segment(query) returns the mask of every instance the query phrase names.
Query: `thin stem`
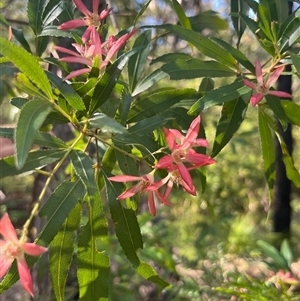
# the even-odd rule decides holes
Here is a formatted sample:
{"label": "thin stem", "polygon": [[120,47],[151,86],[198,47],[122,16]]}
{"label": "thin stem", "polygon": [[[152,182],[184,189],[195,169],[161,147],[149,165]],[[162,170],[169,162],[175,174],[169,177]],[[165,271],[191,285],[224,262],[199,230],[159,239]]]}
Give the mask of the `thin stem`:
{"label": "thin stem", "polygon": [[30,215],[23,227],[22,235],[20,239],[21,242],[25,242],[27,237],[29,227],[31,222],[36,214],[49,186],[50,183],[55,174],[62,165],[63,163],[79,141],[84,137],[84,132],[81,132],[78,137],[73,143],[64,155],[56,165],[52,171],[49,175],[48,179],[47,179],[38,199],[35,203],[32,210]]}

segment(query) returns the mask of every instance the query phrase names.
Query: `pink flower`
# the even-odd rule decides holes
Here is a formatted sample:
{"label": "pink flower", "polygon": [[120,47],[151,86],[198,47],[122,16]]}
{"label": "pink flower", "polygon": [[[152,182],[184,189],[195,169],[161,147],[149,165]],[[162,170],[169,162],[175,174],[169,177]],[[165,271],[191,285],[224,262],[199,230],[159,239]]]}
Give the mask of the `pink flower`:
{"label": "pink flower", "polygon": [[259,60],[256,60],[255,67],[256,77],[257,81],[257,85],[256,85],[252,82],[246,79],[243,80],[245,85],[251,88],[255,91],[255,94],[253,94],[250,100],[252,107],[256,105],[263,99],[265,95],[273,95],[284,98],[292,98],[292,95],[286,92],[270,90],[270,89],[276,82],[283,71],[284,69],[284,65],[282,65],[276,68],[269,76],[266,82],[264,82],[263,77],[261,64],[260,64]]}
{"label": "pink flower", "polygon": [[156,216],[156,209],[155,202],[157,201],[157,197],[163,204],[171,205],[169,201],[161,195],[161,193],[157,190],[168,181],[167,177],[157,182],[154,182],[153,172],[142,176],[120,175],[107,178],[111,181],[119,182],[123,182],[140,181],[136,185],[132,186],[120,195],[119,195],[117,199],[120,200],[124,199],[129,198],[138,193],[143,193],[147,194],[148,200],[148,205],[151,215]]}
{"label": "pink flower", "polygon": [[[159,160],[155,166],[155,168],[168,169],[172,168],[172,164],[176,164],[180,175],[182,180],[186,183],[190,191],[193,191],[194,187],[191,176],[190,175],[189,170],[198,168],[198,167],[215,163],[216,161],[210,157],[206,155],[198,153],[192,148],[202,146],[207,148],[208,144],[206,139],[197,138],[199,133],[200,125],[200,115],[194,119],[189,128],[185,137],[178,130],[172,129],[168,129],[164,128],[167,143],[172,153],[163,157]],[[184,162],[188,163],[192,166],[187,167],[185,166]]]}
{"label": "pink flower", "polygon": [[178,186],[179,185],[181,185],[185,191],[192,195],[196,196],[196,191],[195,187],[192,182],[192,187],[190,187],[182,177],[180,173],[177,165],[173,164],[167,169],[168,173],[168,174],[166,178],[168,179],[167,186],[164,192],[163,197],[167,200],[169,196],[173,187],[174,183]]}
{"label": "pink flower", "polygon": [[77,19],[68,21],[62,24],[58,27],[58,29],[63,30],[68,30],[80,27],[87,26],[89,26],[88,27],[82,37],[82,40],[84,43],[90,39],[90,36],[93,30],[100,25],[102,21],[106,19],[112,9],[113,8],[106,9],[101,12],[99,16],[98,11],[100,0],[93,0],[93,12],[90,12],[86,7],[81,0],[73,0],[76,6],[85,16],[83,19]]}
{"label": "pink flower", "polygon": [[[88,68],[83,68],[72,72],[64,79],[66,80],[89,72],[94,63],[96,56],[100,59],[100,70],[107,66],[110,61],[118,52],[127,41],[137,30],[136,28],[117,39],[112,35],[108,40],[101,44],[100,37],[95,28],[91,32],[90,41],[85,43],[81,45],[76,43],[72,44],[75,48],[77,52],[71,50],[60,46],[55,46],[56,50],[63,53],[69,54],[70,56],[63,57],[59,60],[70,63],[78,63],[83,64],[88,66]],[[105,59],[101,61],[103,56]]]}
{"label": "pink flower", "polygon": [[0,221],[0,234],[3,236],[4,240],[0,239],[0,279],[4,276],[10,267],[15,258],[17,261],[18,270],[21,282],[23,286],[32,297],[33,295],[33,285],[32,280],[29,269],[25,260],[24,253],[33,256],[38,256],[42,254],[47,251],[47,248],[37,245],[33,243],[26,243],[22,242],[18,239],[16,231],[13,226],[7,213],[6,212]]}

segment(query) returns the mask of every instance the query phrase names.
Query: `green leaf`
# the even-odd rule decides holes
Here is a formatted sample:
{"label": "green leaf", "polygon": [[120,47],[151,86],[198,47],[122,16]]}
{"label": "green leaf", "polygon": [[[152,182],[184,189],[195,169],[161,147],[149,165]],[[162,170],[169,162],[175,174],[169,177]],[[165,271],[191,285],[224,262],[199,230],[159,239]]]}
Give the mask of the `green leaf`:
{"label": "green leaf", "polygon": [[44,11],[42,19],[43,22],[42,27],[44,28],[45,26],[50,24],[58,18],[59,16],[64,10],[63,4],[61,0],[50,0],[52,1],[48,1],[48,3]]}
{"label": "green leaf", "polygon": [[282,125],[284,130],[286,130],[287,126],[288,120],[282,105],[281,100],[280,98],[273,95],[265,95],[265,98],[270,108],[273,112]]}
{"label": "green leaf", "polygon": [[242,96],[248,93],[251,91],[248,87],[244,85],[243,81],[237,81],[228,85],[222,86],[209,92],[199,99],[195,103],[190,109],[187,114],[194,115],[201,111],[206,109],[212,106],[219,105],[232,100],[237,99]]}
{"label": "green leaf", "polygon": [[156,272],[150,265],[145,262],[141,261],[139,265],[136,269],[137,272],[144,278],[152,282],[157,284],[163,288],[164,288],[170,285],[170,284],[160,277]]}
{"label": "green leaf", "polygon": [[276,133],[278,140],[279,140],[282,151],[283,157],[283,161],[285,165],[287,178],[294,183],[294,185],[298,188],[300,188],[300,176],[299,172],[296,168],[294,162],[294,161],[289,152],[286,144],[283,138],[277,129],[276,129],[275,133]]}
{"label": "green leaf", "polygon": [[223,40],[215,37],[210,38],[220,46],[226,50],[231,53],[231,54],[238,62],[239,63],[250,71],[254,74],[255,74],[255,68],[253,65],[243,53],[239,50],[235,48]]}
{"label": "green leaf", "polygon": [[274,198],[273,197],[273,189],[275,181],[276,176],[275,157],[274,138],[268,124],[266,120],[268,117],[264,112],[259,105],[258,114],[258,119],[259,129],[261,144],[263,159],[264,171],[265,175],[269,188],[270,195],[270,199]]}
{"label": "green leaf", "polygon": [[285,21],[288,16],[288,2],[286,1],[279,0],[275,0],[275,2],[277,10],[278,19],[278,23],[281,24]]}
{"label": "green leaf", "polygon": [[285,259],[289,267],[290,267],[293,261],[293,256],[291,248],[287,239],[284,239],[281,244],[280,252]]}
{"label": "green leaf", "polygon": [[206,77],[205,76],[202,80],[198,90],[199,93],[204,94],[214,89],[214,81],[210,78]]}
{"label": "green leaf", "polygon": [[235,68],[236,64],[235,60],[230,53],[219,46],[210,39],[191,30],[189,30],[177,25],[165,24],[167,25],[148,26],[144,26],[145,28],[150,27],[166,29],[179,35],[179,37],[189,42],[195,46],[202,54],[214,59],[220,63],[227,66],[231,68]]}
{"label": "green leaf", "polygon": [[29,22],[29,24],[36,36],[41,32],[41,30],[43,22],[43,14],[46,6],[49,1],[50,0],[28,0],[27,9],[27,15]]}
{"label": "green leaf", "polygon": [[161,67],[162,71],[169,74],[171,80],[191,79],[195,78],[206,77],[206,76],[214,78],[215,77],[225,77],[236,76],[236,72],[224,65],[218,62],[214,61],[204,61],[197,59],[192,59],[185,61],[179,60],[172,62],[166,64]]}
{"label": "green leaf", "polygon": [[300,56],[299,54],[297,55],[292,52],[289,52],[291,59],[296,70],[298,74],[299,77],[300,75]]}
{"label": "green leaf", "polygon": [[292,123],[300,127],[300,117],[299,119],[300,113],[300,106],[293,102],[288,100],[281,100],[281,103],[287,117],[290,121]]}
{"label": "green leaf", "polygon": [[[45,132],[37,132],[35,137],[33,143],[34,144],[45,147],[52,148],[67,148],[67,145],[60,139],[55,136]],[[0,136],[7,138],[12,139],[15,137],[14,130],[14,128],[4,128],[0,127]]]}
{"label": "green leaf", "polygon": [[51,86],[44,71],[38,63],[37,59],[29,53],[23,49],[17,46],[12,43],[1,37],[0,38],[0,53],[11,60],[33,83],[37,85],[37,87],[45,93],[50,100],[54,99],[53,98]]}
{"label": "green leaf", "polygon": [[17,168],[21,169],[24,165],[29,152],[37,132],[42,125],[45,120],[47,116],[53,109],[53,104],[45,100],[41,99],[37,99],[29,102],[24,105],[20,113],[15,133],[16,155],[16,164]]}
{"label": "green leaf", "polygon": [[95,87],[93,95],[91,101],[89,111],[90,115],[94,112],[102,105],[108,100],[113,90],[122,71],[131,56],[141,49],[138,47],[126,53],[119,57],[117,61],[116,61],[106,69],[104,74],[103,74],[98,82]]}
{"label": "green leaf", "polygon": [[39,37],[46,36],[64,37],[67,38],[73,38],[72,34],[69,32],[57,29],[57,26],[53,25],[49,25],[45,27],[44,27],[40,34],[39,33]]}
{"label": "green leaf", "polygon": [[[79,288],[80,300],[85,301],[97,300],[102,301],[107,301],[109,292],[109,258],[105,247],[108,242],[108,234],[107,221],[104,214],[102,202],[98,188],[95,195],[88,204],[89,208],[88,215],[89,219],[87,224],[83,227],[80,230],[78,242],[78,263],[77,276],[79,284]],[[102,249],[98,249],[100,245]]]}
{"label": "green leaf", "polygon": [[166,77],[168,75],[160,69],[157,69],[152,73],[147,76],[138,83],[131,95],[133,97],[145,91],[150,88],[162,79]]}
{"label": "green leaf", "polygon": [[46,165],[53,163],[57,161],[63,157],[66,151],[64,150],[58,150],[53,149],[49,150],[40,150],[29,153],[25,164],[21,169],[17,169],[14,164],[14,156],[7,157],[0,160],[0,177],[2,178],[8,176],[12,176],[20,174],[37,169],[41,168]]}
{"label": "green leaf", "polygon": [[285,259],[279,252],[275,247],[266,242],[262,240],[258,240],[257,243],[258,247],[269,257],[271,258],[278,268],[286,270],[289,270],[289,267],[286,260]]}
{"label": "green leaf", "polygon": [[133,27],[136,27],[136,25],[138,21],[148,7],[152,0],[150,0],[145,4],[144,4],[142,8],[136,16],[133,23]]}
{"label": "green leaf", "polygon": [[89,196],[93,196],[95,192],[94,170],[92,162],[89,157],[85,153],[81,151],[73,150],[70,154],[70,159],[76,174],[81,180],[84,185]]}
{"label": "green leaf", "polygon": [[74,252],[76,238],[76,234],[75,232],[79,226],[81,214],[81,208],[80,204],[77,204],[70,213],[65,221],[63,225],[53,240],[50,245],[50,251],[49,262],[51,281],[53,290],[57,301],[65,301],[65,289],[67,277],[69,272]]}
{"label": "green leaf", "polygon": [[113,133],[125,134],[127,131],[123,126],[113,119],[102,113],[97,113],[87,121],[89,121],[89,123],[88,127],[92,129],[99,129]]}
{"label": "green leaf", "polygon": [[107,198],[109,202],[110,213],[115,226],[116,235],[121,246],[126,256],[133,266],[136,268],[140,265],[140,261],[136,252],[138,248],[143,248],[143,243],[139,225],[135,214],[133,210],[124,208],[121,203],[122,201],[117,200],[117,197],[122,193],[123,187],[122,183],[112,182],[108,180],[108,176],[106,173],[104,176],[105,184],[106,188]]}
{"label": "green leaf", "polygon": [[218,12],[210,10],[205,10],[207,11],[202,11],[197,14],[197,15],[190,17],[189,16],[190,23],[191,21],[192,29],[196,32],[201,32],[205,30],[215,31],[216,32],[222,30],[228,30],[228,21],[220,17],[220,15]]}
{"label": "green leaf", "polygon": [[128,133],[132,135],[144,135],[154,131],[155,129],[160,128],[167,123],[168,120],[169,119],[162,116],[152,116],[154,117],[147,118],[136,123],[135,125],[128,129]]}
{"label": "green leaf", "polygon": [[[270,5],[273,0],[261,0],[258,6],[257,16],[258,18],[258,25],[265,34],[267,36],[268,40],[276,42],[275,38],[272,33],[271,26],[271,22],[277,20],[277,17],[275,18],[272,17],[272,11],[271,13],[272,8],[271,9],[272,6]],[[274,4],[274,8],[276,12],[276,7]]]}
{"label": "green leaf", "polygon": [[299,16],[292,20],[284,30],[278,42],[278,43],[280,46],[280,53],[283,53],[290,49],[299,38],[300,36],[300,10],[298,15]]}
{"label": "green leaf", "polygon": [[85,193],[85,188],[80,179],[78,179],[74,182],[64,181],[59,185],[48,199],[44,205],[40,210],[40,217],[47,217],[47,223],[44,227],[47,228],[47,235],[44,234],[43,239],[46,245],[53,240],[68,216],[80,199],[82,199]]}
{"label": "green leaf", "polygon": [[212,157],[215,157],[226,145],[231,139],[235,133],[239,128],[241,124],[244,119],[247,109],[248,103],[243,100],[243,96],[239,98],[231,101],[224,104],[221,112],[221,116],[217,126],[215,139],[212,152]]}
{"label": "green leaf", "polygon": [[181,25],[183,27],[187,29],[192,29],[192,27],[189,19],[186,15],[182,7],[178,2],[177,0],[171,0],[172,5],[175,11]]}
{"label": "green leaf", "polygon": [[145,65],[147,61],[147,58],[151,41],[151,31],[149,30],[144,32],[135,40],[135,42],[132,48],[138,47],[142,47],[139,51],[130,57],[128,61],[128,68],[129,89],[132,93],[134,91],[141,76],[144,70]]}
{"label": "green leaf", "polygon": [[244,22],[243,23],[240,17],[239,14],[241,12],[246,15],[248,14],[249,8],[248,4],[243,0],[231,0],[231,16],[232,22],[238,38],[238,45],[239,43],[241,38],[246,28],[246,26]]}
{"label": "green leaf", "polygon": [[83,101],[79,95],[72,87],[72,86],[65,82],[60,78],[56,75],[52,73],[47,71],[46,73],[51,82],[55,85],[70,105],[75,109],[79,111],[84,111],[87,109],[86,108]]}
{"label": "green leaf", "polygon": [[118,162],[119,167],[122,173],[125,174],[129,175],[133,175],[137,176],[138,174],[138,166],[137,161],[133,158],[125,154],[124,152],[131,154],[132,152],[132,147],[128,145],[124,145],[115,143],[115,147],[116,145],[118,148],[123,150],[125,152],[118,151],[117,149],[115,150],[116,158]]}
{"label": "green leaf", "polygon": [[178,60],[188,60],[192,58],[192,56],[188,54],[184,53],[169,53],[165,54],[156,58],[151,61],[150,65],[152,65],[159,62],[163,63],[167,63],[172,62]]}
{"label": "green leaf", "polygon": [[149,93],[145,95],[139,97],[133,104],[131,110],[129,114],[128,123],[135,122],[142,120],[146,118],[154,116],[161,113],[172,106],[176,104],[180,101],[184,99],[189,98],[195,95],[196,91],[192,89],[183,89],[181,90],[173,88],[164,88],[166,89],[157,90]]}
{"label": "green leaf", "polygon": [[44,94],[33,84],[31,82],[28,78],[24,73],[17,73],[16,77],[16,84],[18,88],[20,85],[20,91],[21,89],[23,93],[24,92],[32,96],[36,96],[43,99],[45,98]]}

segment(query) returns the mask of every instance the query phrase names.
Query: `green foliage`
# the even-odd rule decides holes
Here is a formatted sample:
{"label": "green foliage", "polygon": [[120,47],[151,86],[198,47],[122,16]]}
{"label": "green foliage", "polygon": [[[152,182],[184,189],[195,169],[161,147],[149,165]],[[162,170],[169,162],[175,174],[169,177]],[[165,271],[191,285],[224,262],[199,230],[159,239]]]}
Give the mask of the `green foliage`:
{"label": "green foliage", "polygon": [[[71,26],[66,34],[55,24],[74,19],[73,1],[45,0],[28,0],[27,19],[33,35],[34,53],[26,35],[13,27],[12,32],[19,45],[0,37],[0,71],[9,78],[16,71],[15,86],[22,96],[12,97],[11,104],[20,110],[16,129],[0,127],[0,136],[15,140],[16,155],[0,159],[0,177],[14,176],[27,172],[42,174],[47,178],[23,229],[20,246],[24,244],[33,216],[46,217],[45,225],[38,234],[34,243],[50,247],[49,266],[55,300],[67,300],[66,289],[67,281],[75,264],[80,300],[119,300],[134,299],[138,289],[114,284],[114,262],[125,271],[119,279],[136,282],[149,281],[163,289],[164,300],[202,300],[208,292],[218,299],[228,296],[243,300],[271,300],[278,292],[265,278],[261,280],[237,269],[227,275],[222,269],[221,258],[225,260],[224,252],[234,252],[249,256],[252,250],[256,251],[256,225],[260,226],[266,212],[255,215],[257,208],[250,213],[252,207],[263,207],[254,200],[266,198],[262,189],[256,188],[264,182],[260,174],[264,173],[272,199],[276,175],[274,141],[275,135],[281,146],[287,177],[300,189],[300,174],[276,123],[280,122],[285,130],[290,123],[299,127],[300,105],[278,98],[278,91],[268,86],[278,65],[291,63],[295,77],[299,74],[300,67],[297,44],[300,36],[300,8],[288,15],[287,6],[278,0],[230,1],[231,26],[214,12],[208,11],[188,18],[184,7],[177,1],[167,1],[179,20],[179,24],[145,25],[130,47],[124,47],[130,35],[123,32],[137,35],[136,31],[125,30],[116,36],[108,36],[108,25],[86,12],[84,20],[89,27],[82,40],[83,30]],[[282,241],[280,251],[266,241],[258,240],[257,245],[273,264],[270,268],[290,270],[293,259],[292,249],[287,240]],[[248,29],[252,32],[256,40],[267,53],[268,58],[262,61],[262,76],[269,77],[264,86],[248,52],[240,50]],[[68,57],[61,60],[43,57],[51,36],[69,37],[75,39],[78,55],[67,49]],[[179,42],[190,47],[157,56],[153,50],[165,36],[175,35]],[[66,124],[71,128],[75,138],[62,140],[50,131],[55,124]],[[17,265],[13,264],[0,285],[1,294],[18,280]],[[224,38],[210,36],[220,29],[234,30],[235,47]],[[157,211],[163,218],[154,219],[144,212],[144,196],[154,216],[159,203],[170,206],[169,197],[175,207],[160,206]],[[52,64],[64,74],[75,76],[67,82],[59,77],[60,72],[45,71],[43,63]],[[207,274],[201,282],[190,276],[184,265]],[[143,13],[153,5],[148,1],[137,14],[134,23],[141,22]],[[72,74],[69,62],[85,64],[86,68]],[[283,286],[281,300],[293,300],[288,288]],[[46,200],[46,195],[53,178],[57,178],[56,188]],[[29,269],[39,258],[26,256]],[[211,18],[209,27],[197,22],[202,15],[206,21]],[[212,142],[211,157],[206,154],[205,147],[210,151],[206,138]],[[255,110],[248,107],[261,96]],[[0,22],[6,29],[10,26],[2,16]],[[212,29],[209,35],[198,33],[204,29]],[[109,57],[109,62],[101,66],[101,60]],[[258,138],[262,155],[258,156]],[[139,182],[129,186],[129,179]],[[258,120],[252,115],[257,108]],[[31,151],[33,144],[41,148]],[[264,207],[269,214],[269,209],[266,201]],[[204,193],[200,196],[196,195],[196,190]],[[149,57],[156,56],[149,64]],[[210,139],[211,133],[215,133],[214,139]]]}

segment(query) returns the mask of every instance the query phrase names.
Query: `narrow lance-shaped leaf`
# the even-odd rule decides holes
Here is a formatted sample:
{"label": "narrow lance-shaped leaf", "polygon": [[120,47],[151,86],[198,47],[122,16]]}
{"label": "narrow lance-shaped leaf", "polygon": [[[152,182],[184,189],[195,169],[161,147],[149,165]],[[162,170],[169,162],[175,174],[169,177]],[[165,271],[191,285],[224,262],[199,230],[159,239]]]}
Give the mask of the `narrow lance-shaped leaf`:
{"label": "narrow lance-shaped leaf", "polygon": [[89,121],[88,127],[94,129],[100,129],[106,131],[108,131],[112,133],[116,133],[123,134],[127,132],[126,129],[115,120],[102,113],[97,113],[87,121]]}
{"label": "narrow lance-shaped leaf", "polygon": [[30,149],[35,138],[36,133],[43,124],[47,116],[53,109],[53,104],[43,99],[37,99],[29,102],[24,105],[20,113],[15,133],[16,153],[16,164],[17,168],[21,169],[24,165]]}
{"label": "narrow lance-shaped leaf", "polygon": [[282,158],[285,165],[287,178],[294,183],[294,185],[298,188],[300,188],[300,174],[298,170],[296,168],[292,157],[284,140],[277,126],[271,118],[270,116],[266,115],[266,120],[268,123],[270,127],[275,133],[277,137],[281,147],[283,158]]}
{"label": "narrow lance-shaped leaf", "polygon": [[135,122],[145,119],[145,118],[154,116],[161,113],[167,109],[181,101],[181,100],[193,97],[197,92],[193,89],[183,89],[181,90],[173,88],[166,88],[141,96],[135,101],[129,114],[128,123]]}
{"label": "narrow lance-shaped leaf", "polygon": [[139,265],[136,269],[136,270],[143,278],[148,280],[159,285],[163,288],[164,288],[170,285],[170,284],[160,277],[156,272],[150,265],[145,262],[141,261]]}
{"label": "narrow lance-shaped leaf", "polygon": [[167,74],[160,69],[157,69],[152,73],[147,76],[142,80],[138,83],[131,95],[133,97],[145,91],[150,88],[159,81],[167,76]]}
{"label": "narrow lance-shaped leaf", "polygon": [[145,65],[147,61],[147,56],[148,56],[151,39],[151,31],[145,31],[136,39],[133,48],[138,47],[143,47],[139,51],[130,57],[128,61],[128,74],[130,91],[133,92],[144,70]]}
{"label": "narrow lance-shaped leaf", "polygon": [[88,203],[89,209],[88,217],[89,217],[88,223],[83,227],[80,230],[78,242],[78,266],[77,275],[79,284],[80,300],[85,301],[95,300],[104,301],[108,300],[109,288],[109,268],[110,264],[108,255],[106,251],[106,247],[108,243],[108,234],[107,221],[104,214],[102,201],[99,190],[102,186],[99,183],[99,179],[95,180],[101,187],[97,189],[95,194]]}
{"label": "narrow lance-shaped leaf", "polygon": [[212,153],[213,158],[223,149],[233,136],[240,126],[245,116],[247,110],[248,104],[244,101],[242,97],[235,100],[225,103],[222,110],[220,119],[217,126],[216,135],[214,143]]}
{"label": "narrow lance-shaped leaf", "polygon": [[219,77],[226,77],[235,76],[236,72],[224,65],[218,62],[214,61],[204,61],[197,59],[192,59],[185,61],[179,60],[172,62],[166,64],[161,67],[162,71],[169,74],[171,80],[190,79],[204,77],[212,77],[210,78]]}
{"label": "narrow lance-shaped leaf", "polygon": [[47,165],[55,162],[62,158],[66,152],[65,150],[50,149],[52,150],[41,150],[30,152],[26,161],[24,165],[21,169],[17,169],[14,164],[15,158],[14,156],[7,157],[0,160],[0,178],[17,175],[30,171],[41,168]]}
{"label": "narrow lance-shaped leaf", "polygon": [[220,63],[232,68],[236,68],[236,63],[234,58],[230,53],[219,46],[208,38],[191,30],[189,30],[178,25],[174,25],[166,24],[167,25],[148,26],[144,26],[144,28],[154,27],[155,28],[160,28],[168,30],[179,35],[179,37],[189,42],[195,46],[202,54],[214,59]]}
{"label": "narrow lance-shaped leaf", "polygon": [[120,183],[108,181],[107,174],[105,174],[104,177],[108,201],[111,214],[115,227],[116,235],[121,246],[124,251],[126,256],[131,263],[135,267],[139,267],[140,261],[136,252],[138,248],[143,248],[143,243],[139,225],[135,214],[133,210],[124,208],[121,203],[117,198],[121,193],[124,186]]}
{"label": "narrow lance-shaped leaf", "polygon": [[56,75],[52,73],[47,71],[46,73],[51,82],[55,85],[67,101],[69,104],[71,106],[78,111],[85,111],[86,109],[83,101],[76,91],[72,88],[72,86],[65,82],[60,78]]}
{"label": "narrow lance-shaped leaf", "polygon": [[270,195],[270,199],[274,198],[273,197],[273,189],[275,181],[276,172],[275,163],[275,159],[274,138],[270,128],[266,120],[266,115],[260,107],[259,106],[258,113],[258,117],[259,129],[261,144],[263,159],[264,171],[265,175],[269,188]]}
{"label": "narrow lance-shaped leaf", "polygon": [[109,99],[110,95],[112,92],[122,71],[124,68],[130,57],[140,50],[140,47],[137,47],[118,58],[118,60],[108,67],[102,75],[100,79],[96,85],[94,91],[90,104],[89,113],[91,114],[94,112]]}
{"label": "narrow lance-shaped leaf", "polygon": [[300,106],[293,102],[288,100],[281,100],[281,103],[287,117],[290,121],[290,122],[299,127],[300,127],[300,117],[299,119],[300,113]]}
{"label": "narrow lance-shaped leaf", "polygon": [[239,12],[241,12],[247,15],[248,11],[249,11],[249,7],[245,1],[243,0],[231,0],[231,17],[234,28],[237,34],[238,40],[238,45],[239,43],[241,38],[246,28],[246,26],[244,22],[241,19],[239,15]]}
{"label": "narrow lance-shaped leaf", "polygon": [[226,102],[236,99],[248,93],[251,90],[247,87],[246,87],[242,81],[237,81],[233,83],[228,85],[226,85],[221,87],[210,91],[207,93],[201,98],[196,101],[192,106],[188,112],[188,114],[195,115],[195,114],[212,106],[219,105]]}
{"label": "narrow lance-shaped leaf", "polygon": [[75,182],[71,182],[65,181],[59,185],[48,199],[45,204],[40,211],[40,217],[47,216],[47,223],[45,229],[47,226],[47,235],[44,234],[43,237],[46,243],[50,243],[58,232],[64,222],[71,211],[75,206],[79,200],[83,197],[85,193],[85,189],[83,184],[78,178]]}
{"label": "narrow lance-shaped leaf", "polygon": [[40,33],[42,26],[43,21],[42,19],[45,8],[49,0],[28,0],[27,9],[27,14],[30,26],[36,35],[36,36]]}
{"label": "narrow lance-shaped leaf", "polygon": [[177,0],[171,0],[171,2],[178,18],[181,25],[183,27],[187,29],[192,29],[192,27],[189,19],[186,15],[182,7],[178,2]]}
{"label": "narrow lance-shaped leaf", "polygon": [[38,86],[38,88],[44,92],[51,101],[53,98],[51,86],[43,70],[39,64],[36,58],[29,53],[23,49],[15,45],[2,37],[0,37],[0,53],[11,60],[21,71],[25,73],[25,74],[32,82]]}
{"label": "narrow lance-shaped leaf", "polygon": [[[37,132],[33,142],[33,144],[49,148],[67,148],[67,146],[62,140],[55,136],[45,132]],[[12,139],[15,137],[14,130],[16,129],[12,128],[4,128],[0,127],[0,136],[3,137],[7,138]]]}
{"label": "narrow lance-shaped leaf", "polygon": [[59,231],[53,240],[50,245],[50,252],[49,261],[50,273],[52,285],[53,290],[57,301],[65,301],[65,289],[67,277],[69,272],[74,253],[76,237],[76,233],[75,232],[79,226],[81,214],[81,206],[78,202],[73,210],[72,210]]}
{"label": "narrow lance-shaped leaf", "polygon": [[262,240],[258,240],[257,243],[258,247],[268,256],[272,259],[274,263],[278,268],[286,270],[289,270],[289,267],[286,260],[285,259],[279,252],[275,247],[266,242]]}
{"label": "narrow lance-shaped leaf", "polygon": [[95,190],[94,171],[92,163],[90,159],[85,153],[81,151],[74,150],[70,153],[70,157],[72,165],[77,175],[81,180],[85,187],[89,196],[94,196]]}

